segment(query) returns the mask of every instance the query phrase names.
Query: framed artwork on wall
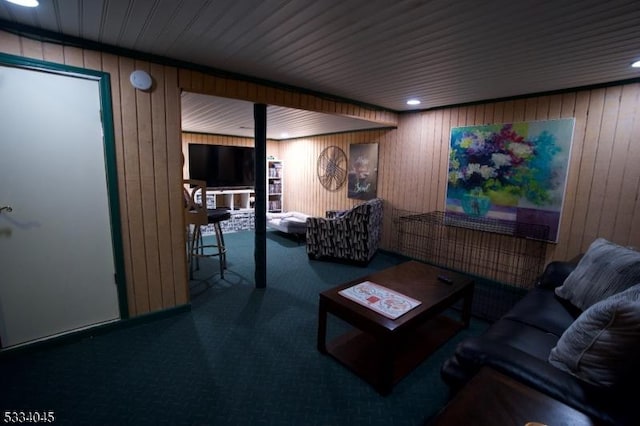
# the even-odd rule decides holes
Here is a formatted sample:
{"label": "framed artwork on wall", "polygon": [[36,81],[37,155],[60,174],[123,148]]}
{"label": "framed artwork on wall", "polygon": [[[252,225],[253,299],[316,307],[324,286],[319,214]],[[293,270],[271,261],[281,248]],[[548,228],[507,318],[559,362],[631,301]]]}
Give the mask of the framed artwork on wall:
{"label": "framed artwork on wall", "polygon": [[370,143],[368,144],[351,144],[349,151],[348,186],[348,198],[363,200],[370,200],[377,196],[378,151],[378,143]]}
{"label": "framed artwork on wall", "polygon": [[513,224],[514,229],[519,228],[521,236],[540,238],[540,234],[526,235],[526,225],[545,229],[545,240],[557,243],[562,208],[564,200],[575,118],[459,127],[451,128],[448,175],[445,212],[451,217],[462,217],[480,223],[485,219]]}

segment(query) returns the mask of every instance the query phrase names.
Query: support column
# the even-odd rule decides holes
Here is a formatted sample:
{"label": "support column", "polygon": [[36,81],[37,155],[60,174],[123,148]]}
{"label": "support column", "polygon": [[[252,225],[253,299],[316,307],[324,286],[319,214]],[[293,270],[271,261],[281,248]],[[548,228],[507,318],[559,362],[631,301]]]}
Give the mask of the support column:
{"label": "support column", "polygon": [[266,262],[266,214],[267,210],[266,157],[266,131],[267,121],[265,104],[254,104],[254,118],[255,136],[254,140],[255,150],[255,245],[254,253],[255,265],[255,284],[256,288],[266,288],[266,277],[267,273]]}

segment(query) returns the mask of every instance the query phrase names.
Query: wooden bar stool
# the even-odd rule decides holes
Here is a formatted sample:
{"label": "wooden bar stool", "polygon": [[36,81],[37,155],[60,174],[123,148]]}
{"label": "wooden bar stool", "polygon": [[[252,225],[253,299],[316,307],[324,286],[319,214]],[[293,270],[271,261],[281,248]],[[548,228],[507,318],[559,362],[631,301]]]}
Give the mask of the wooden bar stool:
{"label": "wooden bar stool", "polygon": [[[190,279],[193,279],[193,274],[194,270],[199,270],[199,258],[207,258],[218,257],[219,261],[221,278],[224,278],[224,270],[226,267],[226,248],[224,244],[224,239],[220,223],[225,220],[228,220],[231,216],[230,212],[225,209],[206,209],[206,184],[204,181],[192,180],[184,180],[185,200],[185,221],[187,228],[187,252],[190,275]],[[202,232],[202,227],[212,223],[216,240],[215,244],[204,244]]]}

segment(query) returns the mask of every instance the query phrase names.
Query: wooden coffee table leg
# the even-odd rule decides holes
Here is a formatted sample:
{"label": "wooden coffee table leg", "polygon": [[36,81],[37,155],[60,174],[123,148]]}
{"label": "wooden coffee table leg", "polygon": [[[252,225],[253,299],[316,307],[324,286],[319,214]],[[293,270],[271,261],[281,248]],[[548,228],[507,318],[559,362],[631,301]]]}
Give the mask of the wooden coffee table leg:
{"label": "wooden coffee table leg", "polygon": [[378,390],[381,395],[386,395],[390,394],[393,387],[394,381],[395,357],[396,356],[395,349],[395,345],[393,339],[384,339],[380,341],[381,359],[380,372]]}
{"label": "wooden coffee table leg", "polygon": [[327,354],[326,343],[327,314],[326,308],[326,304],[321,298],[319,302],[318,321],[317,344],[317,348],[320,353]]}

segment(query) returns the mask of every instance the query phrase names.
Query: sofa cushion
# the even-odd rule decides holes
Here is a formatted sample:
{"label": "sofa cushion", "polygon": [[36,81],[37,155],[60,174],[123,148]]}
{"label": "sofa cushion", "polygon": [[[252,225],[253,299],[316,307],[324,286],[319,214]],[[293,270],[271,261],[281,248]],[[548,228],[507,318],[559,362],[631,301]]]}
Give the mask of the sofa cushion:
{"label": "sofa cushion", "polygon": [[507,319],[501,319],[492,325],[483,335],[483,339],[494,343],[498,346],[508,346],[522,352],[546,362],[552,348],[557,344],[559,337],[553,334],[525,324]]}
{"label": "sofa cushion", "polygon": [[563,284],[566,279],[576,267],[580,259],[570,260],[572,261],[553,261],[547,264],[543,273],[536,282],[535,286],[539,288],[555,289]]}
{"label": "sofa cushion", "polygon": [[637,374],[639,367],[634,364],[640,357],[640,283],[630,288],[593,305],[579,316],[561,337],[549,357],[549,362],[556,367],[597,385],[606,386],[618,385]]}
{"label": "sofa cushion", "polygon": [[575,320],[581,312],[570,304],[556,296],[552,290],[540,288],[534,288],[528,292],[526,296],[513,306],[502,318],[519,322],[536,328],[542,331],[554,334],[558,339]]}
{"label": "sofa cushion", "polygon": [[574,270],[567,278],[562,286],[558,287],[555,291],[558,296],[569,301],[581,310],[585,310],[594,304],[612,295],[625,290],[640,281],[640,252],[617,245],[602,238],[599,238],[593,242]]}

